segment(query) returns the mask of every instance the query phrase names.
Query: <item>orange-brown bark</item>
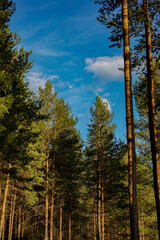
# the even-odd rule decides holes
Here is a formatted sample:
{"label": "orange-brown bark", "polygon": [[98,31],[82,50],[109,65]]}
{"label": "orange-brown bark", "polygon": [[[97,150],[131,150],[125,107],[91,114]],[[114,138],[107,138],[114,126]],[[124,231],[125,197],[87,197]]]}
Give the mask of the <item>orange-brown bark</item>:
{"label": "orange-brown bark", "polygon": [[123,28],[123,32],[124,54],[124,64],[125,84],[125,88],[126,110],[126,114],[127,136],[128,150],[129,172],[129,194],[130,214],[131,236],[131,240],[135,240],[139,239],[138,215],[137,197],[136,188],[136,164],[135,143],[134,130],[133,109],[132,97],[131,80],[130,58],[129,36],[128,15],[128,11],[127,0],[122,0],[122,8]]}
{"label": "orange-brown bark", "polygon": [[155,117],[155,109],[154,88],[154,79],[153,75],[152,56],[152,50],[151,35],[149,18],[148,1],[149,0],[143,0],[144,9],[146,16],[145,26],[146,42],[146,48],[147,64],[147,68],[148,88],[148,106],[149,112],[148,110],[149,116],[149,125],[150,137],[151,145],[152,157],[153,167],[154,187],[156,203],[157,217],[159,233],[159,240],[160,238],[160,163],[158,146],[158,142],[156,126]]}

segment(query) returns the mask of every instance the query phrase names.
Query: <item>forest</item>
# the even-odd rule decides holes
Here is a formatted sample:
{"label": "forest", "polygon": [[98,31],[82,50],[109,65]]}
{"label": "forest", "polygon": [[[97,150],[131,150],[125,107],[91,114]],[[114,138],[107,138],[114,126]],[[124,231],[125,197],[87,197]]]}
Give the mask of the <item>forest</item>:
{"label": "forest", "polygon": [[[13,14],[16,14],[16,4],[10,0],[0,0],[0,7],[0,240],[84,240],[160,240],[160,161],[159,157],[160,119],[160,19],[160,0],[96,0],[91,2],[98,5],[97,20],[111,31],[109,38],[112,43],[111,47],[123,48],[124,57],[124,71],[126,115],[126,142],[115,137],[116,126],[114,119],[114,114],[109,109],[108,103],[98,95],[90,109],[90,121],[87,128],[88,132],[86,142],[81,138],[81,134],[77,127],[78,119],[67,102],[55,92],[52,82],[46,79],[45,87],[40,86],[37,94],[31,91],[25,79],[32,66],[30,59],[31,52],[26,51],[24,47],[20,47],[21,39],[17,34],[12,32],[9,25]],[[137,72],[137,80],[132,84],[132,72]],[[138,118],[134,119],[134,111],[138,112]]]}

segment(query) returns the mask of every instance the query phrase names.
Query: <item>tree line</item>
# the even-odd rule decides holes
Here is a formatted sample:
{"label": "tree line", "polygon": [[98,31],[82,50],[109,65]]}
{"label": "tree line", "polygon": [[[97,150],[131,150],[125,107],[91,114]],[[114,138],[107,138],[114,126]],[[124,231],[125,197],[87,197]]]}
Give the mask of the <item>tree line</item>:
{"label": "tree line", "polygon": [[[46,240],[59,239],[78,240],[82,239],[95,240],[130,239],[151,240],[159,239],[160,220],[159,144],[158,145],[160,116],[159,85],[160,85],[159,60],[159,14],[160,9],[159,1],[139,1],[113,0],[95,1],[100,7],[98,20],[111,30],[111,36],[112,46],[124,47],[124,64],[127,136],[127,146],[123,141],[116,139],[115,134],[116,125],[114,121],[114,116],[109,110],[108,105],[98,94],[93,105],[90,109],[91,118],[88,127],[88,133],[86,143],[81,139],[80,132],[75,128],[78,120],[67,103],[62,98],[58,98],[58,93],[53,91],[53,84],[47,80],[44,88],[40,87],[37,94],[31,92],[25,78],[32,65],[29,59],[31,52],[25,51],[23,47],[18,50],[18,45],[21,40],[16,34],[12,33],[9,27],[9,22],[15,10],[15,4],[9,0],[1,0],[0,5],[0,152],[0,173],[1,177],[0,186],[0,239],[31,239],[42,239]],[[132,88],[131,71],[140,69],[137,80]],[[133,102],[132,95],[134,95],[136,109],[140,118],[136,122],[133,118]]]}

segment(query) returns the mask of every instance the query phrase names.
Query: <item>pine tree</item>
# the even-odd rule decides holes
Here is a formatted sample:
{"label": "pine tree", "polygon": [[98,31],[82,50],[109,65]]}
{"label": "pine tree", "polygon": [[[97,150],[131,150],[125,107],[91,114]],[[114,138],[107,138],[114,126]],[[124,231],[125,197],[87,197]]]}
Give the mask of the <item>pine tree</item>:
{"label": "pine tree", "polygon": [[0,5],[1,17],[0,33],[1,37],[0,44],[0,48],[2,53],[0,57],[0,62],[2,63],[0,69],[0,100],[1,104],[0,117],[0,149],[1,167],[1,171],[7,175],[3,174],[6,179],[6,185],[5,187],[3,203],[1,215],[0,232],[0,239],[2,235],[2,229],[5,225],[5,212],[8,193],[11,178],[17,178],[17,166],[24,165],[29,161],[29,157],[27,152],[27,148],[30,142],[32,142],[35,136],[30,127],[33,121],[39,118],[38,117],[39,104],[34,99],[26,84],[24,83],[24,79],[26,72],[30,69],[31,65],[29,61],[30,52],[26,52],[23,47],[18,51],[15,46],[19,43],[20,39],[18,38],[16,34],[13,35],[8,26],[8,22],[15,9],[15,7],[12,1],[1,1]]}
{"label": "pine tree", "polygon": [[[96,195],[97,209],[97,234],[96,239],[105,239],[104,221],[106,194],[110,200],[110,185],[112,181],[114,186],[116,185],[116,181],[120,182],[120,180],[115,176],[119,176],[119,172],[122,171],[122,166],[120,162],[125,152],[120,154],[120,151],[122,151],[124,144],[117,144],[114,136],[115,126],[112,122],[113,118],[113,115],[109,113],[107,102],[103,102],[99,95],[98,95],[94,104],[94,108],[91,108],[91,124],[89,124],[88,144],[86,148],[87,161],[86,163],[88,167],[87,173],[88,185],[92,193],[92,197]],[[118,145],[120,145],[122,149],[118,148]]]}
{"label": "pine tree", "polygon": [[100,15],[98,19],[103,25],[104,23],[106,27],[111,29],[111,36],[110,38],[113,43],[112,46],[116,46],[121,47],[123,41],[124,57],[124,65],[125,87],[126,113],[127,138],[128,148],[129,173],[129,188],[130,210],[131,236],[131,239],[139,239],[138,220],[137,194],[136,187],[136,158],[135,147],[134,124],[133,110],[132,95],[131,74],[130,51],[130,45],[129,26],[128,5],[132,5],[132,1],[122,0],[111,1],[107,0],[103,1],[96,0],[95,2],[102,6],[99,11]]}

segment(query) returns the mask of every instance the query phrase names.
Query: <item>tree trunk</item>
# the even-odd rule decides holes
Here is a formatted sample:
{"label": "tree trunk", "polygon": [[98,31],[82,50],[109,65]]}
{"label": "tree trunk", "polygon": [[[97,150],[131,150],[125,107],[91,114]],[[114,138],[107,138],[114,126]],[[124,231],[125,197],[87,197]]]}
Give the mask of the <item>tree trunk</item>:
{"label": "tree trunk", "polygon": [[97,216],[96,215],[97,211],[96,206],[96,202],[94,199],[94,240],[97,240],[97,232],[96,229],[97,231],[96,225],[97,227],[96,220]]}
{"label": "tree trunk", "polygon": [[16,193],[15,191],[11,204],[10,216],[9,223],[9,229],[8,236],[8,240],[12,240],[13,228],[14,219],[15,209],[16,197]]}
{"label": "tree trunk", "polygon": [[107,240],[110,240],[110,218],[109,205],[108,204],[107,209],[106,218],[107,216],[106,222],[106,226],[107,236]]}
{"label": "tree trunk", "polygon": [[148,95],[149,123],[150,138],[151,144],[152,157],[153,167],[154,187],[156,204],[157,218],[159,234],[159,240],[160,238],[160,163],[158,147],[158,141],[156,128],[155,115],[155,109],[154,88],[154,79],[153,75],[152,56],[152,49],[151,36],[149,18],[148,4],[148,0],[143,0],[145,14],[146,14],[145,28],[146,40],[146,48],[147,64],[147,68],[148,88]]}
{"label": "tree trunk", "polygon": [[[54,151],[53,162],[53,167],[52,172],[53,170],[53,178],[52,189],[51,202],[51,206],[50,221],[50,240],[53,240],[53,234],[54,226],[53,222],[54,210],[54,192],[55,182],[54,180],[55,174],[54,170],[55,172],[55,153]],[[56,139],[56,129],[55,127],[54,135],[54,139]]]}
{"label": "tree trunk", "polygon": [[21,205],[19,209],[18,223],[18,240],[20,240],[21,236]]}
{"label": "tree trunk", "polygon": [[60,208],[60,240],[62,240],[62,205]]}
{"label": "tree trunk", "polygon": [[4,223],[2,233],[2,240],[6,239],[5,238],[5,220]]}
{"label": "tree trunk", "polygon": [[103,181],[102,183],[102,240],[105,240],[104,235],[105,226],[103,225],[105,225],[104,214],[105,209],[104,208],[104,194]]}
{"label": "tree trunk", "polygon": [[101,172],[100,166],[98,166],[98,184],[97,182],[98,186],[97,199],[97,240],[101,240],[101,176],[100,172]]}
{"label": "tree trunk", "polygon": [[69,223],[68,221],[69,225],[68,227],[69,227],[68,231],[69,230],[68,232],[69,240],[71,240],[71,215],[72,213],[71,208],[71,204],[69,207]]}
{"label": "tree trunk", "polygon": [[53,240],[53,219],[54,205],[54,196],[52,192],[51,199],[51,206],[50,219],[50,240]]}
{"label": "tree trunk", "polygon": [[22,230],[21,235],[22,233],[22,240],[24,237],[24,210],[22,213]]}
{"label": "tree trunk", "polygon": [[[5,214],[6,206],[8,191],[9,187],[10,173],[8,172],[7,176],[6,185],[5,189],[3,202],[1,214],[0,230],[0,240],[2,237],[2,233],[3,227],[5,224]],[[11,166],[11,163],[9,163],[9,165],[8,169],[10,170]]]}
{"label": "tree trunk", "polygon": [[45,204],[45,240],[48,240],[48,213],[49,215],[48,210],[48,174],[49,168],[48,157],[46,160],[46,182],[45,183],[46,187],[46,191]]}
{"label": "tree trunk", "polygon": [[131,82],[131,77],[130,60],[130,56],[129,37],[128,16],[128,11],[127,0],[122,0],[122,9],[123,27],[123,31],[124,53],[124,58],[125,88],[126,110],[126,114],[127,136],[128,150],[129,172],[129,198],[130,214],[131,236],[131,240],[135,240],[139,239],[138,215],[137,197],[136,188],[136,164],[135,143],[134,130],[133,109],[132,97]]}
{"label": "tree trunk", "polygon": [[101,205],[102,199],[102,188],[101,190],[102,186],[102,152],[101,148],[102,144],[101,133],[101,126],[99,126],[99,130],[98,137],[99,138],[98,145],[98,151],[97,168],[97,240],[101,240],[101,209],[102,203]]}

